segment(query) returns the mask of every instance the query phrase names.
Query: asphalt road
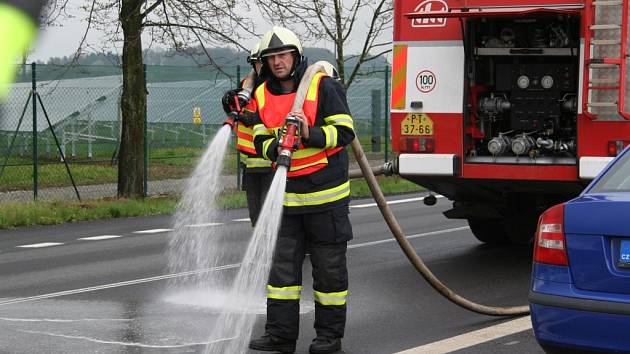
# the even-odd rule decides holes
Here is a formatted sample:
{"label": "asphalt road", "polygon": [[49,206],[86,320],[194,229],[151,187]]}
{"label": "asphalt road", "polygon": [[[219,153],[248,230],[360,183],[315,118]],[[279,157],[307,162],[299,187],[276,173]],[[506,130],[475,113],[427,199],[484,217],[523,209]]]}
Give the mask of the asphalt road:
{"label": "asphalt road", "polygon": [[[165,250],[171,224],[170,216],[122,219],[0,231],[0,353],[202,353],[209,334],[209,319],[217,310],[200,306],[199,294],[178,294],[170,287],[169,279],[184,276],[167,272]],[[369,205],[371,199],[352,202],[351,217],[355,238],[350,243],[348,253],[350,286],[348,321],[343,346],[346,353],[446,352],[469,353],[541,353],[526,319],[501,319],[475,314],[454,305],[431,289],[410,265],[391,236],[376,207]],[[527,304],[531,257],[528,249],[504,247],[488,247],[475,240],[465,222],[446,220],[441,214],[450,204],[442,198],[434,207],[424,206],[416,194],[389,198],[404,201],[391,206],[415,248],[435,274],[446,284],[465,297],[485,304],[510,306]],[[298,353],[305,353],[314,335],[310,272],[308,260],[304,267],[303,311]],[[216,222],[235,236],[232,247],[240,248],[252,232],[244,209],[224,212]],[[264,316],[259,316],[253,335],[263,334]]]}

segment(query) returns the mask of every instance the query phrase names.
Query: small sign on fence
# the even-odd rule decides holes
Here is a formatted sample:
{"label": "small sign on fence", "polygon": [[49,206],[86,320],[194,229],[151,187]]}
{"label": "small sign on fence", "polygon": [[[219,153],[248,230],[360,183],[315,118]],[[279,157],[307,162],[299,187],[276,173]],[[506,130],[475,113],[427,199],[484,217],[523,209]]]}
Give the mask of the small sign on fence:
{"label": "small sign on fence", "polygon": [[199,107],[194,107],[193,110],[193,124],[199,125],[202,121],[201,114],[201,108]]}

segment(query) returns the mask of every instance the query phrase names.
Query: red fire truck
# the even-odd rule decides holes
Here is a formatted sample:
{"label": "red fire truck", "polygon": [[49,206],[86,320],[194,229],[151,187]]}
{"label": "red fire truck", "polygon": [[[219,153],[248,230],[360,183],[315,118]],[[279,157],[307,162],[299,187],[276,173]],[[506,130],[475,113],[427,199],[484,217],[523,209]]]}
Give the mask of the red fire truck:
{"label": "red fire truck", "polygon": [[488,243],[530,242],[534,234],[539,214],[549,206],[576,196],[619,151],[630,142],[629,84],[628,39],[629,0],[395,0],[391,107],[392,147],[398,154],[398,171],[402,177],[443,195],[453,202],[453,207],[444,213],[447,218],[467,219],[473,233],[480,241]]}

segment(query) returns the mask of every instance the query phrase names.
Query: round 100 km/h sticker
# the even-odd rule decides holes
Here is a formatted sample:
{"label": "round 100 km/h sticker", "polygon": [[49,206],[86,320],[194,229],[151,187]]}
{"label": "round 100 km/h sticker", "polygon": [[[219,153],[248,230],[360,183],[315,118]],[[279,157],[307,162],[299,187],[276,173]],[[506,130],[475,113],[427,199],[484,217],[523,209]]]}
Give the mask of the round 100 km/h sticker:
{"label": "round 100 km/h sticker", "polygon": [[416,86],[419,91],[423,93],[427,93],[432,91],[435,87],[437,82],[436,77],[434,73],[428,70],[423,70],[417,75],[416,80]]}
{"label": "round 100 km/h sticker", "polygon": [[427,115],[423,113],[409,113],[401,122],[401,135],[434,135],[433,122],[431,118]]}

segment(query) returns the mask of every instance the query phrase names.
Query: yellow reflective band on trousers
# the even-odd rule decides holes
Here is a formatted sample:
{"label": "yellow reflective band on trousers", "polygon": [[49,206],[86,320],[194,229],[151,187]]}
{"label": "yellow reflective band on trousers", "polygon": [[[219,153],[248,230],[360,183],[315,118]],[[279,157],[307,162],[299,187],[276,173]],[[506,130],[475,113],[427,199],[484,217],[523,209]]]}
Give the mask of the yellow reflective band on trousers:
{"label": "yellow reflective band on trousers", "polygon": [[272,165],[271,161],[262,158],[256,157],[248,157],[246,160],[246,168],[270,168]]}
{"label": "yellow reflective band on trousers", "polygon": [[17,66],[13,65],[15,59],[22,56],[28,48],[36,33],[37,29],[36,25],[30,17],[23,12],[10,5],[0,4],[0,42],[2,46],[0,53],[0,100],[7,94],[9,85],[12,81],[17,70]]}
{"label": "yellow reflective band on trousers", "polygon": [[325,123],[329,125],[338,125],[347,127],[351,129],[353,129],[353,121],[350,115],[346,114],[338,114],[330,116],[324,118]]}
{"label": "yellow reflective band on trousers", "polygon": [[322,305],[345,305],[348,293],[347,289],[346,291],[338,292],[325,293],[316,291],[314,291],[314,300]]}
{"label": "yellow reflective band on trousers", "polygon": [[267,298],[273,299],[284,300],[300,300],[300,294],[302,286],[275,287],[267,285]]}
{"label": "yellow reflective band on trousers", "polygon": [[326,126],[322,127],[326,140],[326,148],[332,148],[337,146],[338,137],[338,133],[336,127],[329,125],[330,126]]}
{"label": "yellow reflective band on trousers", "polygon": [[346,180],[346,182],[336,187],[316,192],[308,193],[285,193],[284,206],[290,207],[319,205],[336,201],[344,198],[350,196],[350,182]]}

